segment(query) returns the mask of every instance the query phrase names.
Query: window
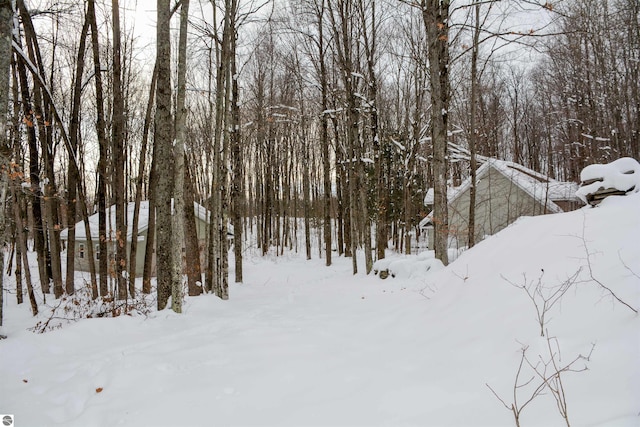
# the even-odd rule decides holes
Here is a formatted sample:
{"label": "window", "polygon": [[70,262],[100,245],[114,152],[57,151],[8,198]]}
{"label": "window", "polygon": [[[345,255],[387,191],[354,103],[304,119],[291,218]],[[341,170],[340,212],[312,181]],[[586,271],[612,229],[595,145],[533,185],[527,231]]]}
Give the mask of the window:
{"label": "window", "polygon": [[96,243],[94,251],[95,253],[95,259],[98,260],[100,259],[100,250],[99,252],[100,245]]}
{"label": "window", "polygon": [[78,246],[78,258],[83,259],[85,258],[85,248],[84,244],[80,243]]}

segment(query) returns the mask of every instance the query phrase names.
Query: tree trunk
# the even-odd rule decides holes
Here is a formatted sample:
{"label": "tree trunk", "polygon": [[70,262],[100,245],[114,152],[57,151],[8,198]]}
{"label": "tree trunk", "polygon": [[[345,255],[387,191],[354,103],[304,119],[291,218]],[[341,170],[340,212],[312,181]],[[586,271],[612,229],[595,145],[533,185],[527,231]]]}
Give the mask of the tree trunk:
{"label": "tree trunk", "polygon": [[[150,87],[144,122],[140,154],[140,160],[138,168],[138,175],[136,179],[134,209],[132,221],[132,237],[130,245],[129,258],[129,294],[134,295],[135,290],[136,268],[138,239],[137,238],[139,227],[139,216],[140,206],[142,199],[142,187],[146,166],[148,138],[151,125],[157,78],[157,68],[155,66]],[[148,212],[148,233],[147,237],[152,234],[151,229],[155,227],[151,222],[151,207],[149,201]],[[143,278],[143,293],[145,290]],[[145,251],[145,258],[147,253]]]}
{"label": "tree trunk", "polygon": [[119,10],[119,0],[112,0],[113,38],[113,108],[112,131],[112,162],[114,179],[112,189],[115,201],[116,230],[115,241],[115,269],[118,299],[122,300],[127,299],[127,281],[125,277],[127,256],[126,251],[127,235],[126,218],[127,212],[124,176],[125,165],[124,140],[125,125],[121,59],[121,42]]}
{"label": "tree trunk", "polygon": [[98,227],[99,243],[99,275],[100,279],[99,290],[101,296],[105,297],[108,293],[108,288],[107,284],[108,276],[108,260],[106,214],[106,191],[108,152],[107,141],[105,127],[104,101],[102,81],[102,69],[100,63],[100,50],[98,38],[99,35],[97,26],[95,8],[95,0],[88,0],[88,4],[87,13],[91,28],[95,86],[97,115],[96,124],[96,129],[99,148],[99,159],[97,167],[98,180],[97,191],[97,198],[99,223]]}
{"label": "tree trunk", "polygon": [[185,204],[184,200],[185,172],[185,159],[186,109],[185,105],[186,91],[186,58],[189,0],[182,0],[181,5],[179,42],[178,51],[178,69],[176,117],[175,142],[173,149],[174,162],[174,174],[173,191],[174,207],[172,229],[173,247],[171,287],[172,293],[172,309],[178,313],[182,313],[182,305],[183,293],[182,286],[183,246],[186,250],[184,239],[184,218]]}
{"label": "tree trunk", "polygon": [[156,168],[157,158],[157,145],[154,141],[150,171],[149,184],[149,195],[148,228],[145,246],[145,256],[143,269],[142,290],[144,294],[151,294],[151,277],[153,273],[154,259],[157,259],[156,252],[156,200],[157,172]]}
{"label": "tree trunk", "polygon": [[431,101],[431,133],[433,145],[434,197],[434,214],[433,218],[435,235],[435,256],[446,265],[448,264],[448,217],[447,194],[447,162],[446,158],[449,105],[449,52],[448,48],[449,40],[449,0],[422,0],[422,14],[427,36],[430,77]]}
{"label": "tree trunk", "polygon": [[21,207],[21,201],[17,200],[22,198],[17,195],[18,190],[15,184],[13,193],[15,197],[13,205],[15,222],[17,231],[16,235],[17,245],[20,248],[21,258],[16,260],[19,265],[21,262],[24,267],[24,271],[29,299],[31,307],[32,313],[35,317],[38,313],[38,306],[35,297],[28,260],[27,237],[28,232],[23,223],[22,219],[25,215]]}
{"label": "tree trunk", "polygon": [[34,224],[33,236],[34,240],[34,247],[37,254],[40,281],[43,294],[50,293],[50,288],[49,277],[46,266],[46,256],[45,239],[43,231],[44,227],[41,203],[42,195],[40,188],[40,178],[39,153],[34,125],[33,111],[31,103],[31,98],[28,86],[26,70],[22,59],[17,61],[17,67],[20,83],[23,111],[27,126],[26,131],[29,147],[29,176],[31,185],[32,207],[32,212]]}
{"label": "tree trunk", "polygon": [[[3,172],[0,175],[0,247],[4,247],[6,240],[6,225],[7,221],[6,206],[9,178],[8,173],[12,152],[7,135],[7,131],[6,126],[10,91],[10,68],[12,53],[12,45],[13,21],[12,2],[9,0],[0,0],[0,168]],[[4,254],[0,252],[0,328],[3,324],[4,264]],[[5,338],[1,334],[0,338]]]}
{"label": "tree trunk", "polygon": [[184,182],[185,186],[184,191],[185,196],[184,223],[184,229],[186,257],[187,261],[186,266],[186,270],[189,296],[196,296],[202,294],[203,291],[201,283],[202,279],[202,273],[200,257],[201,250],[197,234],[196,218],[194,212],[195,203],[194,196],[194,186],[192,176],[189,165],[185,159],[185,178]]}
{"label": "tree trunk", "polygon": [[477,65],[479,46],[480,24],[480,4],[476,4],[474,12],[475,16],[471,64],[471,89],[470,110],[470,131],[469,140],[470,162],[470,175],[471,183],[469,197],[468,245],[469,249],[475,245],[475,223],[477,179],[476,177],[477,171],[476,150],[477,134],[476,123],[478,88],[477,81]]}
{"label": "tree trunk", "polygon": [[235,283],[242,283],[243,279],[243,253],[242,234],[243,219],[245,212],[243,186],[243,178],[244,174],[243,165],[243,153],[241,144],[240,125],[240,106],[237,70],[236,50],[237,36],[235,35],[231,39],[232,45],[231,51],[232,71],[232,92],[231,97],[232,101],[231,108],[231,140],[233,169],[232,195],[233,211],[234,243]]}
{"label": "tree trunk", "polygon": [[321,103],[321,132],[320,136],[321,140],[323,169],[324,203],[324,230],[325,262],[326,266],[330,266],[332,262],[331,207],[331,160],[329,154],[329,149],[330,143],[328,131],[328,78],[324,56],[326,52],[324,34],[324,26],[323,19],[325,7],[325,0],[320,0],[321,6],[317,13],[318,21],[318,58],[320,67]]}
{"label": "tree trunk", "polygon": [[172,234],[172,208],[171,203],[173,187],[172,176],[173,167],[172,138],[171,91],[170,20],[170,0],[157,0],[157,60],[158,78],[156,90],[155,135],[154,141],[156,145],[155,160],[155,168],[164,172],[158,174],[156,185],[156,211],[157,219],[156,223],[157,243],[156,247],[157,273],[157,307],[160,311],[166,307],[172,291],[172,257],[174,252],[172,248],[173,241]]}
{"label": "tree trunk", "polygon": [[[69,160],[67,171],[68,178],[67,187],[67,224],[68,228],[67,251],[66,278],[65,288],[68,295],[74,294],[75,262],[75,225],[77,221],[77,188],[79,177],[76,173],[72,160]],[[76,61],[72,101],[72,109],[70,121],[69,134],[71,147],[77,154],[78,142],[78,137],[80,126],[80,118],[79,120],[84,66],[84,56],[89,25],[89,18],[85,16],[85,21],[82,28]]]}

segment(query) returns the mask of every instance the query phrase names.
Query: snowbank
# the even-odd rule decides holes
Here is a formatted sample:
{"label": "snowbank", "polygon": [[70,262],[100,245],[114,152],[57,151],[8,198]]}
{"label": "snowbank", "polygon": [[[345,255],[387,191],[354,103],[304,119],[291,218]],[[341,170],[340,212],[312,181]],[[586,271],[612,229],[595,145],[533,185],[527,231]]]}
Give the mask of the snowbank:
{"label": "snowbank", "polygon": [[[554,361],[562,366],[583,355],[562,377],[571,426],[638,427],[640,417],[640,316],[615,300],[594,278],[636,309],[640,306],[640,192],[625,197],[606,199],[599,208],[523,219],[461,254],[455,262],[435,272],[431,254],[390,258],[386,267],[400,271],[394,280],[380,280],[374,275],[352,274],[351,259],[337,256],[330,268],[320,259],[306,260],[303,254],[267,258],[246,256],[243,284],[230,283],[230,300],[223,301],[211,295],[186,298],[182,316],[163,310],[146,316],[85,319],[41,335],[25,330],[38,320],[30,316],[28,304],[16,305],[12,275],[6,279],[4,333],[10,338],[0,341],[0,413],[15,414],[15,426],[279,426],[428,426],[451,427],[515,425],[512,412],[501,403],[487,386],[510,405],[516,395],[520,406],[528,401],[528,393],[541,383],[530,365],[522,366],[519,387],[513,388],[524,348],[534,367],[548,364],[547,337],[541,337],[534,303],[521,286],[533,286],[533,298],[540,304],[570,278],[574,284],[546,314],[545,326],[556,354]],[[520,422],[524,427],[566,426],[548,388],[522,411]]]}

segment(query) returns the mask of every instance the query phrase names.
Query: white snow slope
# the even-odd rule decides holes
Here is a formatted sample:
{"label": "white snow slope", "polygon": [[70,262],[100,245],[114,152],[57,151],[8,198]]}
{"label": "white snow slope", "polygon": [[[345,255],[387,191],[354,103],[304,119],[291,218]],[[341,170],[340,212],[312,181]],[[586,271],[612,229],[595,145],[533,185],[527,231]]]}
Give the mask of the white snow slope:
{"label": "white snow slope", "polygon": [[[510,407],[514,400],[514,382],[524,346],[528,360],[539,369],[550,360],[547,337],[541,337],[534,304],[519,284],[545,285],[532,299],[550,298],[555,288],[579,271],[578,279],[546,315],[545,324],[558,368],[577,361],[561,374],[569,420],[573,426],[640,426],[640,317],[594,281],[594,277],[636,310],[640,305],[640,193],[624,197],[609,197],[597,208],[523,219],[468,251],[447,268],[417,277],[381,280],[375,276],[351,275],[350,260],[340,258],[328,269],[321,260],[307,261],[295,255],[247,260],[244,285],[231,285],[229,302],[210,295],[186,299],[183,315],[164,311],[145,316],[82,320],[41,335],[25,330],[37,321],[29,316],[28,302],[18,308],[14,294],[7,293],[4,332],[10,338],[0,341],[0,413],[15,415],[15,427],[77,426],[514,426],[514,416],[495,395]],[[550,389],[546,389],[521,410],[520,421],[523,426],[565,426]],[[521,370],[515,395],[520,408],[542,381],[525,362]]]}

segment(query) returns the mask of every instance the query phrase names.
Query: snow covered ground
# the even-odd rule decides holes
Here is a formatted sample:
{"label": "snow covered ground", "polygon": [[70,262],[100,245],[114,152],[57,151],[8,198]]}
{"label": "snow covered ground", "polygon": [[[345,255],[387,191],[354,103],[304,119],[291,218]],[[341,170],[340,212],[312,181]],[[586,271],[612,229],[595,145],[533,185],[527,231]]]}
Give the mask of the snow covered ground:
{"label": "snow covered ground", "polygon": [[[549,388],[525,405],[542,380],[537,375],[547,362],[546,378],[563,367],[575,360],[570,370],[561,372],[569,421],[576,426],[640,426],[640,317],[592,279],[596,279],[637,311],[640,306],[640,193],[609,198],[596,208],[523,219],[464,253],[448,267],[381,280],[375,275],[352,275],[350,260],[334,257],[335,265],[327,269],[319,259],[308,261],[297,255],[247,259],[244,285],[231,285],[229,302],[209,295],[187,299],[182,316],[166,311],[140,316],[82,320],[41,335],[26,330],[37,322],[29,314],[28,302],[18,307],[13,293],[7,292],[3,333],[10,337],[0,342],[0,413],[15,415],[15,426],[515,426],[510,406],[514,403],[514,383],[524,350],[531,365],[522,364],[515,393],[522,426],[566,426]],[[553,306],[546,313],[543,338],[535,307],[542,308],[545,300]],[[553,295],[563,283],[567,286],[560,299]]]}

